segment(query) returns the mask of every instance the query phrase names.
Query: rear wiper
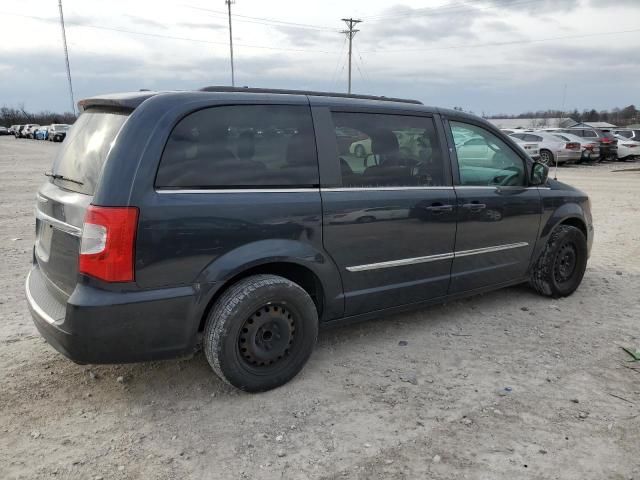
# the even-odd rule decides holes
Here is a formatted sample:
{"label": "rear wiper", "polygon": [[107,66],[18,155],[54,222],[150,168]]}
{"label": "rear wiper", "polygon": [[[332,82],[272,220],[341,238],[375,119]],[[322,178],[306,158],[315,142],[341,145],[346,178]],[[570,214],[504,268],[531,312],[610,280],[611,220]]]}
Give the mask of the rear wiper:
{"label": "rear wiper", "polygon": [[62,175],[51,173],[53,172],[44,172],[44,176],[50,177],[54,179],[58,179],[73,183],[80,185],[83,185],[83,182],[82,182],[68,178]]}

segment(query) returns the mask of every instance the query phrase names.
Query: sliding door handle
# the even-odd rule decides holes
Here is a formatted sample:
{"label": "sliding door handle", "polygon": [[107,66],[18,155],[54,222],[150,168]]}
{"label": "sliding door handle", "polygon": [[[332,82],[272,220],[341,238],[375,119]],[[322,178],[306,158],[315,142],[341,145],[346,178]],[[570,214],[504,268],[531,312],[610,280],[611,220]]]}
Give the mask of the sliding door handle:
{"label": "sliding door handle", "polygon": [[485,209],[487,204],[483,204],[478,202],[473,202],[471,203],[467,203],[462,205],[462,207],[471,211],[474,212],[480,211]]}
{"label": "sliding door handle", "polygon": [[453,205],[452,205],[433,204],[433,205],[426,207],[424,207],[424,209],[432,213],[439,213],[452,212],[453,210]]}

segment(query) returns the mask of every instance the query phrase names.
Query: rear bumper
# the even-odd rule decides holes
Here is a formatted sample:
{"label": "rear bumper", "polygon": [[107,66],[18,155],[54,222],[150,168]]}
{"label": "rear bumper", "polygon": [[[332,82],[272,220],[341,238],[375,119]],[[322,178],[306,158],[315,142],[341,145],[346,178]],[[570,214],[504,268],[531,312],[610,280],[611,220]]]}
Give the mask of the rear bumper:
{"label": "rear bumper", "polygon": [[77,363],[123,363],[171,358],[187,354],[194,351],[199,318],[195,316],[197,302],[194,288],[182,287],[149,291],[115,292],[101,290],[80,283],[65,302],[35,265],[26,279],[26,299],[37,329],[52,347]]}

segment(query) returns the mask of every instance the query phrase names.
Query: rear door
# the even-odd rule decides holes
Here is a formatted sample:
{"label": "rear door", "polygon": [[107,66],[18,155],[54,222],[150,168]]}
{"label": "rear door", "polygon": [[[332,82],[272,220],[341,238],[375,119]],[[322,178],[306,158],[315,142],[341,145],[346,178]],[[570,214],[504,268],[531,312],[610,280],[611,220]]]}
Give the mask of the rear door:
{"label": "rear door", "polygon": [[[447,293],[454,246],[456,206],[448,162],[444,162],[442,147],[444,139],[440,121],[436,125],[433,116],[384,111],[357,111],[349,109],[314,107],[314,122],[320,138],[318,144],[320,157],[323,211],[323,245],[340,269],[343,285],[346,315],[354,315],[443,296]],[[336,137],[346,131],[354,132],[353,142],[362,142],[363,137],[371,144],[371,152],[364,158],[353,155],[354,149],[342,138],[339,143]]]}
{"label": "rear door", "polygon": [[[541,201],[538,189],[527,187],[527,164],[523,155],[481,124],[468,123],[464,121],[445,121],[454,166],[454,186],[457,198],[457,230],[450,288],[449,292],[453,294],[505,283],[525,278],[535,244],[541,216]],[[465,137],[470,135],[483,139],[490,154],[484,159],[475,159],[456,154],[456,137]]]}
{"label": "rear door", "polygon": [[70,130],[66,140],[61,144],[48,180],[40,189],[37,195],[35,257],[40,273],[44,274],[52,291],[56,292],[64,298],[70,295],[76,285],[80,236],[86,208],[91,203],[105,161],[113,141],[128,116],[126,111],[90,109],[81,115]]}

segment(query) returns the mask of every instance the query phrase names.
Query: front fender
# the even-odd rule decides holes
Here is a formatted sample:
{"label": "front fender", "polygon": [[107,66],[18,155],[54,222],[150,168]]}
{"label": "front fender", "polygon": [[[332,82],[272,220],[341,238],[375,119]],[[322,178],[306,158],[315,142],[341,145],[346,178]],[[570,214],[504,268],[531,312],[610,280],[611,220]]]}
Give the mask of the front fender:
{"label": "front fender", "polygon": [[558,198],[548,199],[543,199],[543,215],[535,248],[532,257],[531,266],[534,266],[547,243],[549,238],[558,225],[574,219],[579,220],[584,226],[587,233],[587,242],[590,248],[592,239],[589,228],[590,223],[587,219],[586,211],[578,201],[573,201],[566,203],[562,203],[557,207]]}
{"label": "front fender", "polygon": [[290,263],[306,268],[315,274],[321,283],[325,298],[324,313],[323,317],[330,319],[342,316],[344,309],[344,302],[341,279],[338,269],[330,257],[310,244],[288,239],[266,239],[243,245],[226,253],[213,261],[203,269],[197,277],[196,282],[200,287],[202,299],[208,304],[218,291],[226,285],[228,281],[248,270],[265,265],[279,263]]}

